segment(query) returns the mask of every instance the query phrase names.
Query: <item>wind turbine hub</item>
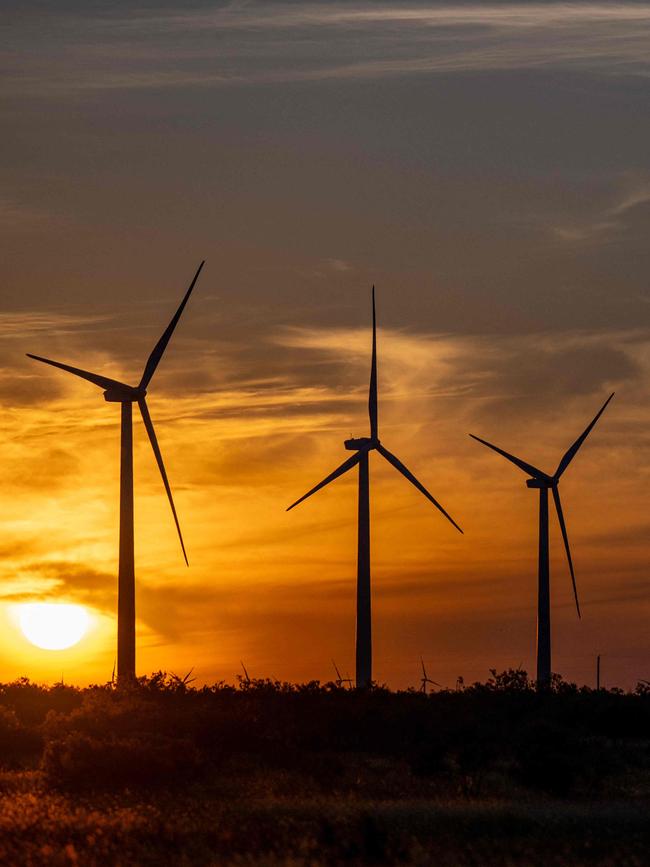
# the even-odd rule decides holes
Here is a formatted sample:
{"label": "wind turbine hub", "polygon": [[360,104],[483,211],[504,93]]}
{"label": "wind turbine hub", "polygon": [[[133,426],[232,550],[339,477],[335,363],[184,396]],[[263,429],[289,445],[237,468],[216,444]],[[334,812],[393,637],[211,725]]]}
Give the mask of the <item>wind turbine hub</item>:
{"label": "wind turbine hub", "polygon": [[146,394],[146,389],[140,389],[124,385],[125,386],[115,387],[108,389],[104,392],[104,398],[107,402],[132,403],[144,398]]}
{"label": "wind turbine hub", "polygon": [[358,438],[352,438],[344,441],[344,446],[346,450],[357,451],[376,448],[379,443],[380,442],[369,437],[362,437]]}
{"label": "wind turbine hub", "polygon": [[553,487],[554,483],[552,479],[545,479],[531,478],[525,481],[528,488],[539,489],[547,488],[548,489]]}

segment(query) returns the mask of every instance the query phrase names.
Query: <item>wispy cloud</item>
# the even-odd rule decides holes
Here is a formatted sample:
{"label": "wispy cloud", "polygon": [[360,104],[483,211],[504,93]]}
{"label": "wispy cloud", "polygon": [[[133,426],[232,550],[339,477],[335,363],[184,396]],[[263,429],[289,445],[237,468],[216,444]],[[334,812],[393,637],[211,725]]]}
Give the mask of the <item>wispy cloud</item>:
{"label": "wispy cloud", "polygon": [[615,190],[610,196],[611,203],[582,219],[555,225],[552,230],[555,236],[563,241],[573,243],[594,243],[623,232],[637,213],[637,209],[642,208],[650,203],[650,180],[646,177],[625,177],[615,179],[613,183]]}
{"label": "wispy cloud", "polygon": [[330,258],[325,260],[325,264],[328,269],[335,272],[344,273],[352,270],[353,266],[348,262],[344,260],[336,258]]}
{"label": "wispy cloud", "polygon": [[15,338],[19,339],[43,332],[55,336],[65,335],[83,332],[87,326],[92,326],[109,321],[112,317],[105,315],[84,315],[42,311],[19,311],[15,312],[0,312],[0,339]]}
{"label": "wispy cloud", "polygon": [[[82,14],[63,16],[56,50],[49,41],[44,55],[7,57],[8,74],[15,92],[37,92],[184,87],[218,87],[240,84],[366,79],[408,74],[493,71],[513,69],[558,69],[584,71],[605,75],[649,75],[650,65],[647,46],[650,29],[650,12],[641,4],[435,4],[402,6],[395,4],[317,4],[253,3],[210,10],[198,6],[181,14],[153,7],[149,13],[121,16],[119,12],[94,18],[85,6]],[[193,41],[188,47],[183,36]]]}

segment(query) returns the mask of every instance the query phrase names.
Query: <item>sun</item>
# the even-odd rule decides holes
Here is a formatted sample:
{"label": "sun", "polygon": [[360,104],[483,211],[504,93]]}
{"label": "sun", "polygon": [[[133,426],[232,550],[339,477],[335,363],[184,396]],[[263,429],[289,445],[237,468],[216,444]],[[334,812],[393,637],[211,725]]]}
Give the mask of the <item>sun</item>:
{"label": "sun", "polygon": [[26,638],[36,647],[47,650],[61,650],[69,648],[78,643],[87,631],[89,624],[89,618],[86,609],[79,605],[55,603],[26,603],[19,607],[18,618],[21,630]]}

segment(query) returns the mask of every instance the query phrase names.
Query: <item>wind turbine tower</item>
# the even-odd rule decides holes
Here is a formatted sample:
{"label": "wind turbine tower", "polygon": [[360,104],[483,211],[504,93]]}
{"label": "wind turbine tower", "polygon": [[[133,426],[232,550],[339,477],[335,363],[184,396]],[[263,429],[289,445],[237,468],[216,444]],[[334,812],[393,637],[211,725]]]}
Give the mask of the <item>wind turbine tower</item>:
{"label": "wind turbine tower", "polygon": [[420,691],[426,695],[427,691],[427,684],[441,688],[440,684],[428,677],[423,659],[421,656],[421,663],[422,671],[421,684]]}
{"label": "wind turbine tower", "polygon": [[186,565],[188,561],[170,486],[155,432],[146,401],[147,388],[160,362],[168,343],[188,301],[203,266],[202,261],[174,316],[149,356],[139,383],[134,386],[65,364],[28,353],[30,358],[63,370],[88,381],[104,390],[104,400],[121,404],[119,560],[118,575],[118,608],[117,673],[118,685],[135,679],[135,628],[136,624],[135,607],[134,526],[133,491],[133,456],[132,411],[133,403],[137,403],[149,438],[168,498]]}
{"label": "wind turbine tower", "polygon": [[539,490],[539,534],[537,644],[537,685],[545,689],[551,682],[551,632],[550,597],[548,493],[550,489],[552,494],[565,549],[572,582],[577,614],[581,616],[573,565],[559,491],[560,479],[614,395],[612,393],[588,426],[563,456],[555,472],[552,476],[492,444],[470,433],[471,437],[501,455],[531,477],[526,480],[527,488]]}
{"label": "wind turbine tower", "polygon": [[341,673],[334,659],[332,659],[332,663],[335,670],[337,676],[335,681],[336,687],[341,688],[345,682],[348,684],[351,689],[352,685],[352,681],[350,677],[344,678]]}
{"label": "wind turbine tower", "polygon": [[345,449],[355,453],[328,476],[290,506],[287,512],[316,492],[358,465],[358,547],[357,570],[356,646],[356,688],[368,688],[372,682],[371,594],[370,548],[369,479],[369,456],[371,451],[376,451],[410,482],[462,533],[461,529],[444,509],[398,458],[386,449],[379,439],[378,421],[377,356],[375,293],[373,285],[372,294],[372,352],[368,406],[369,410],[370,436],[349,439],[344,442]]}

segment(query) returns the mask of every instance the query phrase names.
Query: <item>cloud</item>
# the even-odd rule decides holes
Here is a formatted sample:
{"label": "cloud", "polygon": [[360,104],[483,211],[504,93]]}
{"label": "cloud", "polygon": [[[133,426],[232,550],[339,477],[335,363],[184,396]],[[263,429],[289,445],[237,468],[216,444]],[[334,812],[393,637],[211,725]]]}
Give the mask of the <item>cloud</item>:
{"label": "cloud", "polygon": [[0,334],[3,339],[21,339],[44,333],[56,337],[82,333],[94,329],[86,327],[106,323],[113,318],[108,315],[89,315],[71,314],[42,310],[32,311],[0,311]]}
{"label": "cloud", "polygon": [[[206,87],[312,81],[377,79],[389,76],[457,72],[477,72],[523,69],[562,69],[614,76],[629,75],[646,76],[650,70],[647,48],[650,14],[642,4],[452,4],[391,4],[255,3],[207,10],[199,6],[180,15],[161,4],[144,14],[125,14],[118,10],[98,17],[88,12],[43,18],[43,26],[57,32],[41,53],[8,55],[6,72],[14,92],[35,95],[92,90]],[[24,23],[18,15],[14,29],[20,36]],[[34,41],[34,28],[25,30]]]}
{"label": "cloud", "polygon": [[[554,332],[494,337],[403,333],[381,329],[378,333],[383,399],[411,400],[422,394],[424,383],[428,398],[437,400],[474,399],[471,410],[479,416],[517,412],[521,415],[547,403],[568,397],[573,400],[598,393],[622,382],[632,382],[643,376],[644,368],[634,351],[647,340],[647,332]],[[356,389],[360,399],[366,388],[369,342],[368,329],[294,329],[283,329],[276,339],[283,346],[321,352],[329,356],[330,364],[356,364],[360,384]]]}
{"label": "cloud", "polygon": [[21,565],[19,574],[13,578],[12,585],[2,593],[2,597],[9,601],[47,600],[51,599],[75,601],[103,611],[114,612],[117,597],[116,576],[77,562],[42,559],[44,560],[28,561]]}
{"label": "cloud", "polygon": [[330,258],[325,260],[325,265],[332,271],[340,273],[344,273],[352,270],[352,265],[344,260],[335,258]]}
{"label": "cloud", "polygon": [[614,237],[623,235],[640,216],[645,217],[644,228],[648,225],[648,214],[643,214],[644,207],[650,203],[650,181],[644,177],[629,177],[617,178],[614,182],[617,191],[609,197],[615,199],[612,203],[574,222],[557,224],[552,227],[552,234],[563,242],[585,244],[601,243]]}
{"label": "cloud", "polygon": [[621,197],[621,199],[610,209],[609,213],[616,216],[622,215],[639,206],[650,203],[650,181],[646,180],[638,180],[633,185],[631,189]]}

